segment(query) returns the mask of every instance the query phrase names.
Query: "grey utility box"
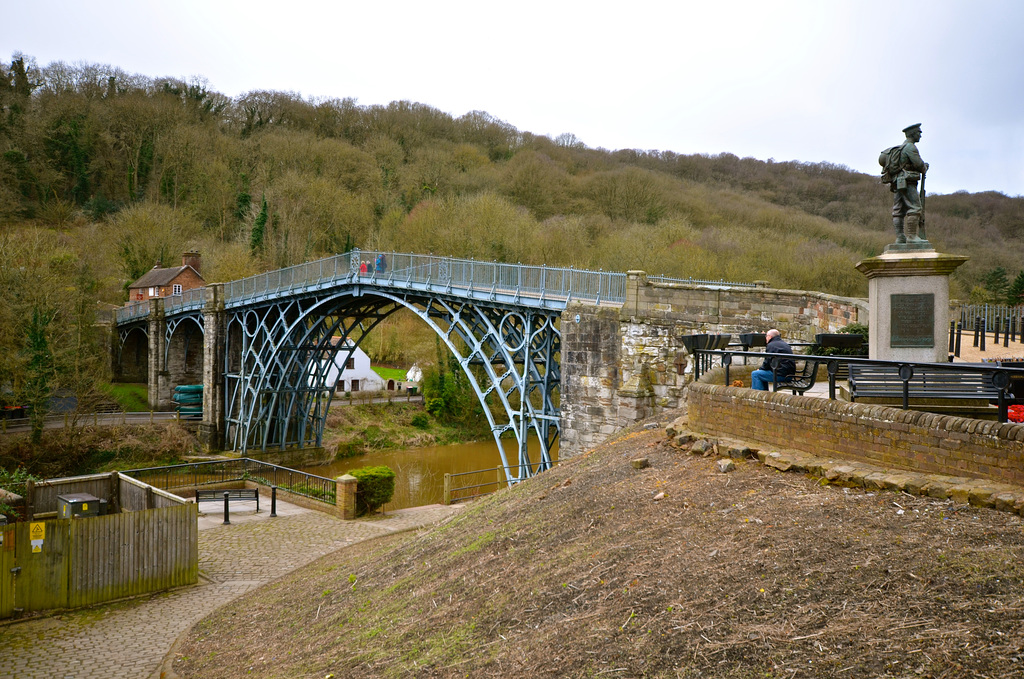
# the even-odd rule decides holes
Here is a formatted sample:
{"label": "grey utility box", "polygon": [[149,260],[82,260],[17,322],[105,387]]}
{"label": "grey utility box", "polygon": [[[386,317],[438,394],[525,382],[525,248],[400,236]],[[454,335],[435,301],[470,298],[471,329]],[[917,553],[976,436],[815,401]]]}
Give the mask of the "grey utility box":
{"label": "grey utility box", "polygon": [[87,493],[74,493],[76,494],[58,495],[58,515],[60,519],[98,516],[105,513],[106,501]]}

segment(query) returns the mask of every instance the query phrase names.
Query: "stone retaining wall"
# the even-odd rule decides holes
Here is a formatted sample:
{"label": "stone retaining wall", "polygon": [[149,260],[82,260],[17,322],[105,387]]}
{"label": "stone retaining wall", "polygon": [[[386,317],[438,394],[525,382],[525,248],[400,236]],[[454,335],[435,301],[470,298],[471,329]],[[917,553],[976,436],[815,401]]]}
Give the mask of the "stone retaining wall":
{"label": "stone retaining wall", "polygon": [[833,455],[884,467],[928,473],[978,477],[1024,486],[1024,425],[980,420],[872,405],[800,396],[778,392],[764,392],[695,382],[688,389],[689,417],[692,428],[712,435],[735,438],[763,446],[802,451],[819,456]]}
{"label": "stone retaining wall", "polygon": [[866,300],[842,297],[811,291],[723,286],[719,288],[677,283],[651,283],[644,272],[632,271],[628,273],[626,301],[620,312],[623,319],[632,318],[686,329],[690,332],[711,332],[737,334],[741,332],[763,332],[773,327],[779,328],[787,338],[811,341],[818,332],[835,332],[853,322],[867,323],[868,310]]}

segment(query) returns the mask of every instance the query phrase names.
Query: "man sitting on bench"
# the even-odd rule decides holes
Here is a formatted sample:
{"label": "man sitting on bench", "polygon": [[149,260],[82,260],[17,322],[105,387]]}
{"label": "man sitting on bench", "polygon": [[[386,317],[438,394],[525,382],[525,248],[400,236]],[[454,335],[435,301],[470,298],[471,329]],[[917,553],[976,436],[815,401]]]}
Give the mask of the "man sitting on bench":
{"label": "man sitting on bench", "polygon": [[[773,383],[775,379],[775,373],[772,368],[771,357],[767,356],[760,369],[751,372],[752,389],[756,390],[767,391],[769,383]],[[780,331],[776,329],[770,329],[766,334],[766,354],[794,354],[791,348],[781,337]],[[780,383],[787,381],[795,374],[795,361],[788,359],[782,359],[778,368],[778,378]]]}

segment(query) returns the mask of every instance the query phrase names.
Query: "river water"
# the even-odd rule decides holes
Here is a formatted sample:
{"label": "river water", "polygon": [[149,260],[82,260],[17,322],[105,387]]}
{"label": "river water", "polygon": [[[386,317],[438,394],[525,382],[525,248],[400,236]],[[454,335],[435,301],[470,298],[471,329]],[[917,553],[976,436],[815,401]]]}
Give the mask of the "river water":
{"label": "river water", "polygon": [[[301,468],[306,472],[320,476],[334,478],[361,467],[384,465],[395,471],[395,491],[392,502],[386,504],[385,511],[444,502],[444,474],[457,474],[501,467],[502,463],[495,442],[489,441],[396,450],[382,450],[337,461],[329,465]],[[465,486],[477,484],[489,484],[475,492],[494,490],[496,482],[503,480],[499,472],[491,471],[486,473],[454,477],[452,486]],[[516,440],[503,440],[509,464],[517,462]],[[530,459],[535,462],[540,460],[539,443],[531,438],[528,444]],[[557,461],[557,444],[551,458]]]}

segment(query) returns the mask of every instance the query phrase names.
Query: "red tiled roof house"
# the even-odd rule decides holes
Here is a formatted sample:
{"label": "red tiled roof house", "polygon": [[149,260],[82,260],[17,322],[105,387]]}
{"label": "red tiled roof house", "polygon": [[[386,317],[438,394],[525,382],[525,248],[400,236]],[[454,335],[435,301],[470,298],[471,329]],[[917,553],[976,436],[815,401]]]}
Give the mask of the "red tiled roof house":
{"label": "red tiled roof house", "polygon": [[182,259],[182,266],[165,268],[156,266],[129,286],[129,303],[147,300],[157,297],[165,297],[173,295],[179,295],[188,290],[204,286],[206,282],[200,274],[201,262],[201,257],[199,253],[193,251],[184,253]]}

